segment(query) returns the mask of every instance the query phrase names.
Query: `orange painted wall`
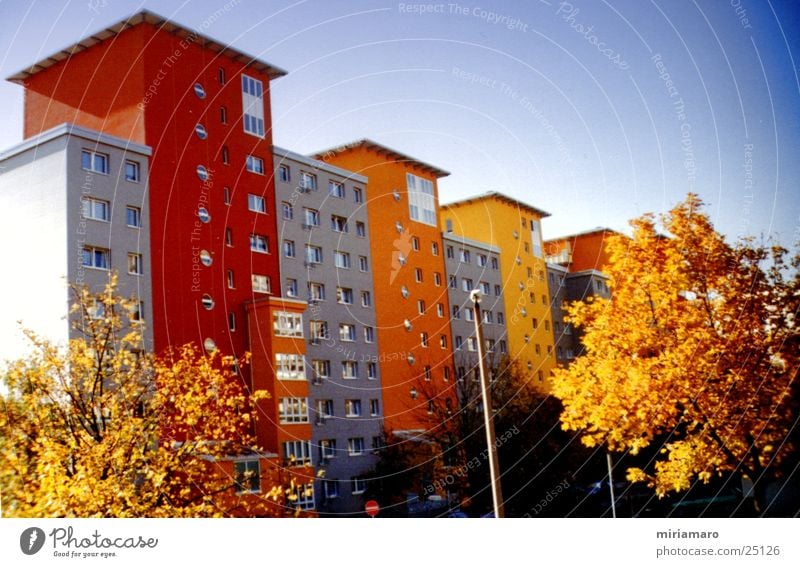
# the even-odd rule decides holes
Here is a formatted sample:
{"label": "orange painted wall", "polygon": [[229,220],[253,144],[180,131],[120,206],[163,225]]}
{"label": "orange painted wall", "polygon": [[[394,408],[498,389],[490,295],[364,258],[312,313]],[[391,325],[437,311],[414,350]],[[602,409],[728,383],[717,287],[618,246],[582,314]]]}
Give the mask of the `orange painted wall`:
{"label": "orange painted wall", "polygon": [[605,230],[561,239],[551,240],[544,243],[547,255],[556,254],[568,245],[572,251],[572,259],[569,267],[570,271],[574,272],[592,269],[602,271],[611,259],[607,249],[607,238],[615,232]]}
{"label": "orange painted wall", "polygon": [[[437,382],[436,390],[446,391],[453,388],[454,374],[452,367],[452,339],[450,334],[443,244],[439,228],[410,220],[406,185],[406,172],[431,180],[438,204],[437,179],[430,173],[410,163],[396,162],[390,157],[362,146],[325,154],[324,161],[369,177],[367,200],[371,246],[371,268],[373,272],[380,367],[383,390],[385,426],[390,430],[426,430],[430,425],[426,401],[422,396],[412,399],[410,392],[424,377],[424,366],[431,366],[431,379]],[[423,348],[420,341],[421,332],[428,332],[429,348]],[[397,254],[402,251],[409,261],[402,268],[397,261]],[[423,269],[423,282],[415,282],[415,268]],[[411,237],[419,238],[420,251],[412,251]],[[439,334],[447,335],[447,347],[443,350],[439,344]],[[417,303],[420,299],[425,301],[426,311],[420,316]],[[434,272],[441,273],[441,286],[434,285]],[[437,317],[436,306],[443,303],[444,317]],[[431,254],[434,241],[439,249],[438,257]],[[411,321],[412,329],[408,332],[403,325],[405,320]],[[450,381],[444,382],[445,367],[449,368]],[[403,285],[410,291],[407,299],[401,293]],[[399,234],[395,225],[399,221],[405,231]],[[416,360],[412,366],[408,361],[409,352]],[[393,197],[394,190],[400,194],[399,201]]]}

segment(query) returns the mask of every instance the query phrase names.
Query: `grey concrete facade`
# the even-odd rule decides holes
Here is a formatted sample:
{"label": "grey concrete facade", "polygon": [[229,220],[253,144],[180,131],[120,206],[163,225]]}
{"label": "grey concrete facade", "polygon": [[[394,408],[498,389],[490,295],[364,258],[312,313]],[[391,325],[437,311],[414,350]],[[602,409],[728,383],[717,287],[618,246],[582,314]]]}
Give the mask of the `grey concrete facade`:
{"label": "grey concrete facade", "polygon": [[363,514],[363,487],[360,482],[378,461],[372,446],[381,442],[383,406],[369,239],[369,223],[365,204],[368,197],[367,178],[275,146],[274,159],[282,295],[309,301],[303,323],[307,345],[306,364],[312,425],[312,463],[317,471],[324,470],[324,478],[315,483],[315,506],[321,515]]}
{"label": "grey concrete facade", "polygon": [[500,248],[450,233],[444,233],[443,238],[448,298],[456,377],[461,378],[478,369],[478,361],[473,304],[470,298],[470,290],[482,289],[483,334],[490,356],[490,365],[496,365],[502,356],[507,355],[507,339],[506,316],[504,309],[503,282],[499,265]]}
{"label": "grey concrete facade", "polygon": [[22,339],[16,322],[63,346],[73,333],[65,317],[74,298],[69,286],[86,284],[93,291],[102,291],[112,271],[118,274],[118,294],[141,301],[141,308],[135,328],[142,331],[142,350],[152,350],[152,333],[147,324],[152,318],[148,216],[148,166],[151,148],[69,124],[63,124],[27,140],[0,155],[0,239],[7,244],[6,265],[20,268],[16,275],[9,274],[0,281],[0,291],[5,299],[0,334],[3,338],[0,359],[14,358],[26,353],[30,347]]}

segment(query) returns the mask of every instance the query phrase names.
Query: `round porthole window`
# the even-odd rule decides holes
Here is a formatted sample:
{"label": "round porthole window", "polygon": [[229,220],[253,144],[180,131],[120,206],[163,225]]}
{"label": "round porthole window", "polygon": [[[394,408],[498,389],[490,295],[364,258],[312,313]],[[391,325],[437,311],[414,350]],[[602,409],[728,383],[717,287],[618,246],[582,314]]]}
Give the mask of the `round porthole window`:
{"label": "round porthole window", "polygon": [[207,137],[207,132],[205,128],[202,124],[197,124],[195,127],[195,132],[198,138],[204,141]]}
{"label": "round porthole window", "polygon": [[394,191],[393,192],[393,198],[396,200],[394,201],[399,201],[400,199],[400,193],[396,190]]}
{"label": "round porthole window", "polygon": [[407,356],[407,360],[409,365],[414,365],[416,359],[412,353],[408,353]]}
{"label": "round porthole window", "polygon": [[205,181],[209,178],[208,172],[205,166],[201,165],[196,166],[196,172],[198,177],[201,181]]}
{"label": "round porthole window", "polygon": [[407,319],[405,319],[404,322],[404,326],[407,331],[411,331],[413,326],[412,327],[412,323]]}
{"label": "round porthole window", "polygon": [[198,210],[198,216],[201,221],[201,222],[206,223],[210,222],[211,218],[210,213],[204,207],[200,207]]}
{"label": "round porthole window", "polygon": [[211,254],[206,250],[201,250],[199,257],[202,264],[207,267],[212,265],[213,261]]}
{"label": "round porthole window", "polygon": [[205,350],[209,353],[213,353],[217,348],[215,342],[210,338],[206,338],[203,343]]}
{"label": "round porthole window", "polygon": [[210,295],[206,294],[204,294],[201,299],[201,302],[203,306],[206,310],[210,310],[213,309],[215,304],[213,299]]}
{"label": "round porthole window", "polygon": [[404,298],[408,298],[409,296],[409,292],[407,287],[406,286],[402,286],[401,289],[401,294],[403,297]]}
{"label": "round porthole window", "polygon": [[206,93],[203,86],[199,83],[195,83],[194,86],[194,91],[196,95],[199,99],[205,99],[206,95]]}

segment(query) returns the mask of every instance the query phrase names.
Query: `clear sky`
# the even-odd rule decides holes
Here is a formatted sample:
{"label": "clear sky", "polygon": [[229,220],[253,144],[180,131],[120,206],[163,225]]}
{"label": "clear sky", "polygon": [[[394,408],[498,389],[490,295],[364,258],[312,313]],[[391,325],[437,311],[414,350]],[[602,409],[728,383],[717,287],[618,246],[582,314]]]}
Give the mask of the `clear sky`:
{"label": "clear sky", "polygon": [[[44,1],[0,0],[0,73],[4,77],[144,7],[288,70],[290,74],[273,82],[274,143],[305,154],[367,136],[453,173],[439,183],[442,202],[490,190],[501,191],[553,214],[543,225],[546,239],[603,225],[625,231],[627,219],[648,211],[663,212],[692,190],[706,201],[716,226],[729,236],[774,235],[786,246],[800,238],[800,49],[800,6],[794,1],[715,0],[497,1],[426,3],[384,1],[196,0],[135,1],[119,0]],[[5,82],[0,89],[3,110],[0,149],[21,141],[22,88]]]}

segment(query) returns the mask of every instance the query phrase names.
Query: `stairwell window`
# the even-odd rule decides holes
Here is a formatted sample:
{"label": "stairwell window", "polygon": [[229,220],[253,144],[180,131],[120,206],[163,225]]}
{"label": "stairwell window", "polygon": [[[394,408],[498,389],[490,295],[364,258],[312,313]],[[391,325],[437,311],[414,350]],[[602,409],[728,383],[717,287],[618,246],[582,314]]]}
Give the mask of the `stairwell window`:
{"label": "stairwell window", "polygon": [[264,163],[262,159],[252,155],[248,155],[246,159],[246,167],[247,171],[262,175],[264,174]]}
{"label": "stairwell window", "polygon": [[251,251],[262,253],[269,253],[269,244],[268,239],[266,236],[258,234],[250,234],[250,247]]}
{"label": "stairwell window", "polygon": [[264,197],[262,196],[252,194],[248,194],[248,209],[253,212],[264,214],[267,212],[266,201]]}
{"label": "stairwell window", "polygon": [[286,397],[279,399],[279,421],[284,424],[295,423],[309,423],[308,415],[307,398]]}
{"label": "stairwell window", "polygon": [[265,132],[264,107],[263,94],[263,85],[261,81],[243,74],[242,77],[242,96],[243,118],[243,127],[245,132],[257,137],[264,138]]}
{"label": "stairwell window", "polygon": [[131,160],[125,160],[125,179],[130,182],[137,183],[140,181],[140,168],[139,163]]}

